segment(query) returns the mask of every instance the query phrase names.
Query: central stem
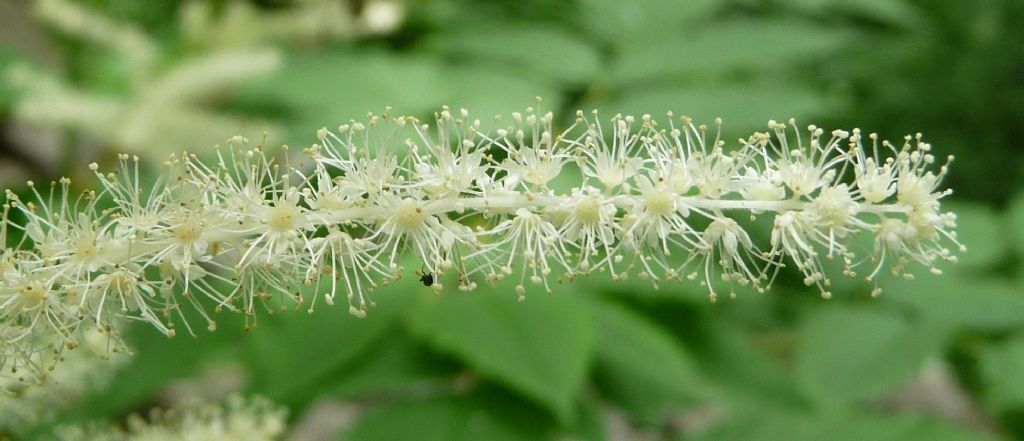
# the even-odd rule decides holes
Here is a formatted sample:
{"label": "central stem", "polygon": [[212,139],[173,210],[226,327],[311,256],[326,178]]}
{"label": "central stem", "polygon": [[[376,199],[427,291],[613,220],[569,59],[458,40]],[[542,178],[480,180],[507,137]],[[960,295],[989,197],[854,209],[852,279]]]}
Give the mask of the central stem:
{"label": "central stem", "polygon": [[[468,209],[481,211],[494,210],[508,212],[523,208],[541,211],[545,208],[551,208],[563,206],[575,196],[563,196],[528,193],[524,194],[479,197],[452,198],[429,201],[423,207],[423,213],[430,215],[458,212]],[[693,209],[713,211],[752,210],[767,212],[801,211],[812,203],[802,200],[760,201],[712,199],[695,196],[680,196],[675,201]],[[389,217],[394,214],[393,210],[383,207],[354,207],[329,211],[322,219],[326,222],[340,224],[356,219]],[[867,204],[861,203],[860,212],[876,214],[897,213],[906,213],[909,208],[901,204]],[[626,195],[610,197],[609,202],[620,208],[627,209],[638,206],[643,206],[644,202],[641,196]]]}

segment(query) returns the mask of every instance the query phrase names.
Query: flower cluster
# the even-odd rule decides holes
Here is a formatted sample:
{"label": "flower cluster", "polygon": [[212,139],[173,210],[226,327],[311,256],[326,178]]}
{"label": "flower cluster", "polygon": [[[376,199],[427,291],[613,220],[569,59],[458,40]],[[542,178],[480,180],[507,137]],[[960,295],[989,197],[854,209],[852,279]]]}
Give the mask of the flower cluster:
{"label": "flower cluster", "polygon": [[60,441],[240,441],[271,441],[280,439],[284,436],[286,411],[262,398],[247,399],[233,395],[224,406],[196,401],[187,402],[166,411],[152,411],[148,421],[137,414],[129,418],[126,429],[91,427],[67,427],[59,429],[56,439]]}
{"label": "flower cluster", "polygon": [[[314,306],[343,296],[351,313],[361,317],[372,304],[368,293],[405,273],[402,256],[411,253],[435,291],[450,283],[464,291],[510,279],[521,298],[530,288],[551,292],[552,283],[602,271],[615,280],[633,276],[658,283],[691,280],[706,287],[712,300],[739,287],[765,292],[785,266],[792,266],[825,297],[831,296],[827,260],[841,262],[843,275],[875,279],[884,268],[901,275],[913,261],[938,273],[937,263],[956,260],[955,214],[941,212],[941,184],[949,163],[941,166],[918,134],[898,146],[861,133],[769,122],[768,129],[727,148],[720,136],[720,120],[711,128],[668,113],[667,119],[616,115],[608,120],[579,111],[570,126],[556,131],[554,115],[529,108],[487,131],[466,112],[442,108],[433,127],[414,118],[382,114],[317,132],[319,141],[304,151],[274,156],[238,135],[210,153],[173,155],[164,162],[164,173],[147,185],[139,175],[139,157],[121,155],[119,167],[109,172],[91,164],[99,183],[97,190],[75,192],[66,178],[52,184],[47,196],[31,183],[29,198],[8,191],[3,211],[0,258],[0,362],[17,365],[40,349],[29,344],[39,334],[55,335],[70,347],[83,327],[106,328],[112,319],[146,321],[170,336],[187,315],[200,316],[210,330],[217,324],[210,310],[255,314],[258,309],[288,304]],[[755,217],[773,221],[759,232]],[[873,238],[873,246],[852,238]]]}
{"label": "flower cluster", "polygon": [[120,367],[129,360],[126,354],[110,354],[109,339],[97,329],[90,329],[84,333],[81,348],[61,354],[62,362],[60,368],[46,373],[46,377],[11,378],[0,373],[0,424],[0,432],[11,433],[23,433],[41,423],[51,421],[59,415],[61,410],[76,404],[91,390],[108,385]]}

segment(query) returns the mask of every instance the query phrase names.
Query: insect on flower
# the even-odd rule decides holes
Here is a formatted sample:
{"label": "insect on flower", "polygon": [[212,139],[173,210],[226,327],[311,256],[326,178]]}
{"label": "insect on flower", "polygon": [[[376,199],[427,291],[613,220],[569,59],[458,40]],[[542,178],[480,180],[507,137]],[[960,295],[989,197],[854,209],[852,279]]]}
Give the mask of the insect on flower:
{"label": "insect on flower", "polygon": [[425,272],[421,270],[417,272],[419,276],[419,281],[426,287],[431,287],[434,283],[434,274],[428,271]]}

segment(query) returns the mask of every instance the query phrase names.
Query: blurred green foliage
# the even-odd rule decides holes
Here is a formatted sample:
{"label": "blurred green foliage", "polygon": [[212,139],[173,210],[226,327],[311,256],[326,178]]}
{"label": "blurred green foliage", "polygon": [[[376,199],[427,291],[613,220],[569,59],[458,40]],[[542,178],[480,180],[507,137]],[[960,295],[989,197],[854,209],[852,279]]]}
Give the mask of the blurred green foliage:
{"label": "blurred green foliage", "polygon": [[[765,296],[747,293],[711,305],[699,287],[671,285],[657,290],[636,280],[612,285],[600,277],[559,286],[551,296],[534,295],[519,303],[510,287],[434,296],[414,280],[405,280],[376,292],[376,306],[363,321],[323,304],[314,314],[289,310],[259,317],[252,332],[225,316],[217,332],[169,340],[144,327],[133,328],[134,361],[110,385],[66,412],[60,423],[123,417],[158,402],[171,384],[204,378],[204,368],[235,365],[243,389],[287,405],[295,422],[324,399],[356,403],[361,413],[339,436],[354,440],[558,439],[607,440],[647,434],[655,439],[748,440],[972,440],[1024,438],[1024,193],[1022,189],[1024,116],[1024,3],[1019,1],[829,0],[642,0],[506,0],[491,2],[425,0],[405,3],[405,22],[393,33],[332,41],[280,43],[285,59],[278,71],[238,84],[214,103],[223,112],[272,121],[284,129],[269,139],[301,147],[313,141],[313,131],[392,106],[398,112],[425,116],[442,104],[469,108],[478,116],[515,111],[544,96],[543,106],[568,119],[576,108],[651,114],[671,110],[707,121],[722,115],[728,140],[761,128],[767,120],[794,117],[826,127],[862,127],[896,140],[908,131],[922,131],[939,152],[957,155],[948,183],[956,192],[961,238],[970,250],[943,275],[885,281],[883,297],[870,299],[870,288],[855,281],[838,285],[828,302],[792,282]],[[63,80],[87,92],[125,94],[123,67],[111,54],[63,35],[52,34]],[[176,1],[87,0],[83,4],[145,30],[161,44],[167,70],[190,50],[181,39]],[[0,84],[0,114],[6,127],[17,123],[11,111],[19,98],[16,87]],[[0,66],[40,57],[13,46],[0,46]],[[290,8],[287,0],[253,1],[266,12]],[[87,142],[71,135],[67,144]],[[102,147],[110,140],[88,139]]]}

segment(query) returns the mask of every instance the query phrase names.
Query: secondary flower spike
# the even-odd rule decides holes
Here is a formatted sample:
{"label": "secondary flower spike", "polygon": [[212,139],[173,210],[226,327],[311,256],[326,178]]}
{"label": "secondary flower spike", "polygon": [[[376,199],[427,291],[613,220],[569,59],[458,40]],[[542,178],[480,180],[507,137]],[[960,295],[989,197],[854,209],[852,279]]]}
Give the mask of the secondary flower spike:
{"label": "secondary flower spike", "polygon": [[[279,159],[239,136],[210,152],[172,155],[156,179],[140,179],[139,157],[121,155],[119,167],[109,172],[91,164],[99,183],[95,190],[75,192],[67,178],[51,184],[48,195],[29,182],[31,198],[7,192],[0,235],[6,248],[0,249],[0,364],[31,367],[34,353],[75,344],[81,332],[123,318],[147,322],[173,336],[175,320],[188,326],[182,308],[196,309],[211,330],[216,326],[211,310],[255,314],[257,308],[284,302],[314,308],[320,298],[330,304],[342,295],[351,313],[362,317],[370,305],[369,292],[406,272],[400,263],[408,253],[419,260],[415,269],[433,276],[432,290],[454,282],[464,291],[510,278],[519,297],[532,290],[551,292],[551,282],[603,271],[614,280],[636,275],[655,284],[690,279],[706,287],[712,300],[740,285],[765,292],[785,266],[793,268],[825,297],[830,296],[825,260],[841,262],[843,275],[874,280],[884,269],[901,276],[912,262],[938,273],[937,263],[956,260],[955,214],[941,212],[942,184],[950,158],[940,166],[920,135],[906,137],[900,146],[879,140],[876,135],[775,122],[729,149],[720,137],[720,120],[710,128],[670,113],[663,119],[578,112],[572,125],[558,131],[553,115],[528,108],[496,122],[500,128],[486,131],[466,110],[441,109],[434,125],[385,113],[317,132],[318,142],[304,151],[307,158],[290,165],[287,150]],[[771,219],[756,232],[752,217]],[[63,342],[35,348],[33,341]]]}

